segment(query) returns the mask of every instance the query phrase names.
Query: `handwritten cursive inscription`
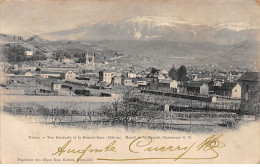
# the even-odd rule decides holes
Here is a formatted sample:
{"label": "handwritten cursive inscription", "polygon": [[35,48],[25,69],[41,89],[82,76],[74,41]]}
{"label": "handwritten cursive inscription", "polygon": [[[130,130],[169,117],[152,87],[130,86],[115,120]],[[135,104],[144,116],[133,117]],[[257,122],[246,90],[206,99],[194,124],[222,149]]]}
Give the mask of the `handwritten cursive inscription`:
{"label": "handwritten cursive inscription", "polygon": [[[144,153],[151,152],[163,152],[176,153],[176,156],[172,157],[154,157],[134,158],[130,159],[122,158],[114,159],[116,158],[97,158],[97,160],[108,161],[126,161],[141,160],[162,159],[160,160],[167,159],[171,159],[176,161],[180,159],[191,159],[195,160],[210,159],[214,159],[219,157],[219,153],[218,153],[217,149],[224,148],[225,144],[219,140],[224,135],[222,134],[218,135],[213,135],[207,138],[202,142],[194,142],[185,146],[177,145],[158,146],[154,145],[152,138],[148,137],[139,137],[133,140],[128,146],[128,151],[131,153],[142,156]],[[95,148],[91,143],[83,149],[76,149],[68,148],[72,141],[70,140],[64,144],[62,147],[58,147],[57,151],[51,155],[60,156],[65,153],[70,154],[80,154],[76,162],[80,161],[81,158],[87,153],[112,152],[116,152],[116,146],[117,140],[113,141],[103,148]],[[190,153],[194,151],[198,153],[207,152],[212,152],[214,156],[197,157]]]}
{"label": "handwritten cursive inscription", "polygon": [[77,162],[84,156],[86,152],[92,153],[105,152],[116,152],[116,148],[114,146],[116,142],[116,140],[115,140],[108,145],[103,149],[98,149],[93,147],[92,144],[88,145],[85,149],[77,149],[79,150],[73,149],[69,149],[67,148],[68,146],[71,142],[71,140],[70,140],[61,147],[58,147],[57,152],[56,152],[51,155],[56,155],[60,156],[61,154],[65,153],[80,154],[79,158],[78,156],[76,163]]}

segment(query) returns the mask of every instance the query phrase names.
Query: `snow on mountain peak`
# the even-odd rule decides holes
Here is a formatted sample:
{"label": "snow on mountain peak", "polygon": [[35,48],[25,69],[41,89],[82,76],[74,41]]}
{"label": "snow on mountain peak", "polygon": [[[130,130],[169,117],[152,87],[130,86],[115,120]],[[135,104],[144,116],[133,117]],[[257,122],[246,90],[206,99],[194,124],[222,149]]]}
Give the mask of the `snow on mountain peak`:
{"label": "snow on mountain peak", "polygon": [[[165,16],[139,16],[137,17],[136,17],[124,20],[124,21],[129,23],[129,22],[141,24],[148,23],[151,25],[156,26],[164,26],[175,27],[178,25],[188,25],[197,26],[202,24],[197,24],[188,22],[183,19],[183,18],[179,16],[175,17]],[[258,29],[260,28],[253,27],[247,22],[223,22],[225,23],[221,23],[207,26],[214,28],[218,30],[223,29],[227,29],[237,31],[237,32],[242,30],[251,29]]]}
{"label": "snow on mountain peak", "polygon": [[138,16],[140,17],[136,17],[125,20],[125,22],[130,22],[139,23],[139,24],[147,22],[153,25],[158,26],[174,26],[176,24],[188,24],[188,22],[187,22],[180,17],[172,17],[156,16]]}
{"label": "snow on mountain peak", "polygon": [[[114,40],[159,40],[199,42],[208,42],[210,41],[223,43],[223,41],[228,43],[231,41],[240,42],[249,39],[249,40],[256,36],[260,29],[260,28],[253,28],[252,25],[247,22],[227,22],[215,24],[208,24],[191,22],[184,19],[178,16],[177,17],[163,16],[137,16],[139,17],[134,17],[117,21],[109,22],[103,22],[80,27],[70,30],[53,33],[50,35],[56,34],[62,38],[65,36],[68,38],[69,32],[73,38],[81,38],[95,40],[107,40],[105,39]],[[246,31],[239,32],[242,30],[248,30]]]}
{"label": "snow on mountain peak", "polygon": [[138,40],[141,39],[142,35],[141,32],[138,31],[138,33],[136,30],[135,35],[134,37],[136,37],[134,38]]}
{"label": "snow on mountain peak", "polygon": [[240,31],[248,29],[256,29],[258,28],[251,27],[249,23],[247,22],[224,22],[226,23],[222,23],[213,25],[210,26],[217,28],[215,29],[221,29],[225,28],[227,29],[236,31]]}

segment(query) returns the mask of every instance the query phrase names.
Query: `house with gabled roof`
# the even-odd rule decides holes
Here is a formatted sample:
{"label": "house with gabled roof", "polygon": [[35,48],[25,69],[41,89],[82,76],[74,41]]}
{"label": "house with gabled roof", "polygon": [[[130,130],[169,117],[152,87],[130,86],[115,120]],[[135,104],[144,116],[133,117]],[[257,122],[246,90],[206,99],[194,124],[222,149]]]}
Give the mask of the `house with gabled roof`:
{"label": "house with gabled roof", "polygon": [[112,83],[115,85],[123,85],[123,80],[122,76],[114,76],[112,79]]}
{"label": "house with gabled roof", "polygon": [[180,93],[183,93],[197,95],[208,95],[209,93],[209,87],[206,83],[202,82],[187,82],[183,83],[180,87],[181,87],[180,89]]}
{"label": "house with gabled roof", "polygon": [[72,71],[69,71],[65,73],[65,80],[75,80],[77,75],[76,73]]}
{"label": "house with gabled roof", "polygon": [[161,79],[163,80],[159,80],[159,89],[164,90],[170,90],[168,91],[174,90],[174,92],[177,92],[178,85],[179,85],[178,81],[174,80],[166,79]]}
{"label": "house with gabled roof", "polygon": [[258,115],[259,117],[260,111],[260,72],[247,72],[243,74],[238,80],[242,88],[241,91],[241,103],[240,107],[241,111],[247,113],[247,114],[251,114]]}
{"label": "house with gabled roof", "polygon": [[239,83],[231,82],[226,82],[220,87],[219,88],[216,93],[217,94],[224,96],[227,96],[233,98],[241,98],[241,87]]}

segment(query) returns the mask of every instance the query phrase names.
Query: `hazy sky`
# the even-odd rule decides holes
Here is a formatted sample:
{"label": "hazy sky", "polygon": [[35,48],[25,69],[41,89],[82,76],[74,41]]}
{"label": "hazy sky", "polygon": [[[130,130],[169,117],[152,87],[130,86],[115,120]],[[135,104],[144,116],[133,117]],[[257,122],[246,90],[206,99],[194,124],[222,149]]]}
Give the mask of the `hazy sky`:
{"label": "hazy sky", "polygon": [[1,27],[0,31],[3,33],[17,33],[29,31],[34,32],[46,32],[62,30],[74,28],[83,25],[92,23],[118,21],[127,18],[137,16],[163,16],[180,17],[189,22],[201,24],[215,24],[223,22],[245,22],[254,27],[260,27],[260,4],[259,0],[25,0],[21,1],[8,1],[0,2],[1,6],[0,11],[1,12],[0,19]]}

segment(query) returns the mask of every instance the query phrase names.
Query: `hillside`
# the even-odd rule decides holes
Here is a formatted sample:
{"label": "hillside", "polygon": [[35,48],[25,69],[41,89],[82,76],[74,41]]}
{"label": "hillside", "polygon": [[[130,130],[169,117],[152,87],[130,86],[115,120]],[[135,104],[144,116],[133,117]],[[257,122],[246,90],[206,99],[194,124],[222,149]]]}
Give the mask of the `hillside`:
{"label": "hillside", "polygon": [[50,49],[53,52],[65,52],[70,54],[79,53],[83,53],[96,54],[96,60],[99,62],[103,62],[112,59],[118,64],[122,63],[122,65],[129,63],[133,64],[137,67],[148,67],[152,66],[160,68],[170,68],[173,63],[177,66],[182,64],[193,65],[205,65],[226,66],[243,67],[252,68],[258,55],[259,42],[253,41],[246,41],[231,45],[222,45],[211,43],[197,43],[179,42],[156,40],[146,41],[138,40],[126,40],[86,41],[48,41],[42,40],[38,37],[33,40],[28,42],[32,45]]}
{"label": "hillside", "polygon": [[[3,61],[7,61],[7,60],[4,54],[4,48],[10,48],[7,50],[9,50],[8,52],[15,48],[17,52],[20,51],[18,52],[20,53],[16,53],[15,52],[16,56],[20,56],[23,57],[24,55],[25,50],[29,49],[30,50],[34,51],[34,55],[30,58],[34,58],[37,56],[44,56],[45,51],[40,48],[35,47],[34,45],[29,43],[20,36],[16,36],[3,34],[0,34],[0,60]],[[19,52],[23,52],[24,53],[21,53]]]}
{"label": "hillside", "polygon": [[[197,66],[203,65],[208,66],[228,66],[250,68],[252,69],[257,59],[259,59],[258,55],[259,51],[259,42],[255,41],[245,41],[231,45],[222,45],[214,43],[207,43],[179,42],[163,40],[151,40],[147,41],[141,40],[114,40],[92,41],[80,40],[82,41],[71,41],[67,40],[55,41],[49,41],[36,36],[35,36],[25,41],[18,41],[21,45],[32,48],[41,50],[44,52],[73,54],[80,54],[87,53],[91,54],[95,53],[96,57],[95,62],[103,62],[107,61],[112,63],[111,66],[125,66],[129,63],[134,65],[138,68],[144,68],[153,66],[156,67],[169,69],[174,64],[179,67],[181,64]],[[1,40],[12,42],[16,42],[10,37],[5,37],[1,36]]]}
{"label": "hillside", "polygon": [[233,45],[221,45],[209,43],[184,43],[180,42],[160,41],[110,41],[96,42],[99,47],[104,47],[112,49],[117,49],[125,54],[129,54],[127,61],[133,62],[134,64],[139,65],[145,67],[153,66],[163,68],[170,68],[174,62],[175,66],[179,66],[183,64],[196,66],[195,65],[201,66],[199,65],[230,66],[237,67],[252,68],[257,58],[260,59],[258,52],[260,47],[259,42],[246,41]]}

